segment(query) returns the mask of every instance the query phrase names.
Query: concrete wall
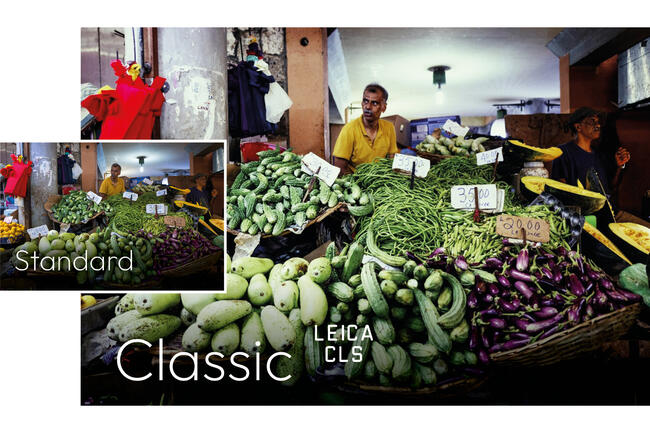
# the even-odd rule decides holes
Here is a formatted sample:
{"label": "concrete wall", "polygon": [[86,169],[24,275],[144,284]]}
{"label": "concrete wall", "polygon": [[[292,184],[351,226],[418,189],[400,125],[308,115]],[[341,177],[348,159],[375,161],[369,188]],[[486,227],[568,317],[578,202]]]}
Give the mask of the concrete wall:
{"label": "concrete wall", "polygon": [[29,192],[31,196],[31,227],[35,227],[49,223],[50,221],[44,208],[44,204],[48,200],[49,196],[58,194],[57,173],[57,147],[55,143],[30,143],[30,158],[34,165],[30,180],[30,187]]}
{"label": "concrete wall", "polygon": [[226,37],[224,28],[160,28],[158,30],[159,75],[167,79],[170,85],[170,89],[165,96],[167,101],[163,106],[161,118],[161,139],[218,139],[227,137],[227,106]]}

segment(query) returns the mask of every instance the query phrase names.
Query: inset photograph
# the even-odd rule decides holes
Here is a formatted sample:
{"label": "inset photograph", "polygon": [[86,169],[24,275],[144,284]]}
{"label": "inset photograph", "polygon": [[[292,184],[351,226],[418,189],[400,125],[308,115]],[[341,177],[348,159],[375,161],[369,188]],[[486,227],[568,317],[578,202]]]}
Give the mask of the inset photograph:
{"label": "inset photograph", "polygon": [[219,290],[224,286],[223,266],[224,142],[115,142],[85,143],[0,143],[3,178],[1,182],[3,238],[2,264],[0,279],[2,289],[73,289],[96,290],[189,288]]}
{"label": "inset photograph", "polygon": [[117,27],[113,28],[81,28],[81,114],[80,139],[189,139],[202,140],[219,139],[227,136],[226,32],[226,28],[166,28]]}

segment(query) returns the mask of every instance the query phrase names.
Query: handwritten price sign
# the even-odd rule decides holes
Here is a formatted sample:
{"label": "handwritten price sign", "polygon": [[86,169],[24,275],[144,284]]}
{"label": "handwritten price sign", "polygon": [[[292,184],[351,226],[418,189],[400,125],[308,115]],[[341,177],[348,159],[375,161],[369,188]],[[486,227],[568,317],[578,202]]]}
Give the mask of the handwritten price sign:
{"label": "handwritten price sign", "polygon": [[478,167],[481,165],[492,164],[498,159],[499,163],[503,161],[503,155],[502,148],[500,147],[495,149],[483,152],[478,153],[476,154],[477,162]]}
{"label": "handwritten price sign", "polygon": [[142,182],[147,185],[152,185],[153,183],[153,181],[148,178],[144,178]]}
{"label": "handwritten price sign", "polygon": [[167,195],[167,190],[165,189],[164,189],[157,191],[156,194],[157,197],[163,196]]}
{"label": "handwritten price sign", "polygon": [[90,190],[87,194],[87,198],[92,201],[98,204],[102,201],[102,197],[98,195],[91,191]]}
{"label": "handwritten price sign", "polygon": [[430,168],[430,160],[422,158],[404,154],[399,154],[399,153],[394,156],[393,160],[392,169],[395,170],[408,173],[410,174],[412,170],[413,166],[413,162],[415,162],[415,176],[422,178],[426,177]]}
{"label": "handwritten price sign", "polygon": [[42,225],[34,228],[28,229],[27,231],[31,239],[36,239],[43,236],[47,236],[47,235],[49,231],[48,227],[46,225]]}
{"label": "handwritten price sign", "polygon": [[454,135],[464,138],[467,133],[470,129],[466,127],[463,127],[457,123],[453,121],[448,119],[442,127],[444,130]]}
{"label": "handwritten price sign", "polygon": [[328,186],[332,186],[334,182],[337,178],[341,169],[328,163],[324,160],[311,152],[303,157],[301,166],[301,170],[309,175],[313,175],[318,171],[317,177],[325,182]]}
{"label": "handwritten price sign", "polygon": [[524,233],[521,229],[525,230],[525,237],[527,240],[545,243],[549,241],[549,223],[543,220],[525,217],[521,217],[504,214],[502,214],[497,217],[496,233],[505,237],[520,239],[524,239]]}
{"label": "handwritten price sign", "polygon": [[479,209],[496,209],[498,202],[498,195],[496,185],[492,184],[485,184],[483,185],[467,185],[453,186],[451,189],[451,205],[456,209],[462,209],[471,210],[475,209],[475,188],[478,187]]}

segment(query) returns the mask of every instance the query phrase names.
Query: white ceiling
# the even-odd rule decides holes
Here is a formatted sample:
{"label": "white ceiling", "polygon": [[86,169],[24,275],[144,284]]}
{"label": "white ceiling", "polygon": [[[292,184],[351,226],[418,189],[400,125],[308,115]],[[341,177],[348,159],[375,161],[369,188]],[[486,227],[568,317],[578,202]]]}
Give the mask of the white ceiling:
{"label": "white ceiling", "polygon": [[[152,176],[163,176],[166,170],[182,169],[189,170],[190,166],[189,155],[185,149],[186,143],[123,143],[103,142],[103,148],[107,170],[110,170],[110,165],[116,162],[121,165],[122,169],[121,175],[129,177]],[[139,165],[137,157],[141,155],[146,156],[143,174],[139,170]]]}
{"label": "white ceiling", "polygon": [[[348,103],[359,104],[364,86],[371,82],[377,82],[386,88],[389,93],[388,107],[384,116],[398,114],[410,120],[419,118],[446,115],[477,116],[489,116],[497,114],[492,104],[502,102],[517,102],[522,99],[540,98],[555,99],[560,98],[559,71],[559,59],[544,46],[562,29],[541,28],[339,28],[341,40],[349,77],[351,92]],[[432,73],[426,69],[436,65],[446,65],[451,67],[446,76],[447,84],[442,86],[442,96],[432,82]],[[360,115],[360,110],[354,110],[353,117]]]}

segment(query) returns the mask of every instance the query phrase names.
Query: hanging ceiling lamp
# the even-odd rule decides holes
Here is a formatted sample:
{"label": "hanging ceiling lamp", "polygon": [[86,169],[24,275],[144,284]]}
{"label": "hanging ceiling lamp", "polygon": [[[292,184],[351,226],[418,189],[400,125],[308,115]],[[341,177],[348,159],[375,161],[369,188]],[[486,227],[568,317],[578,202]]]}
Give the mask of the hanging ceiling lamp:
{"label": "hanging ceiling lamp", "polygon": [[433,72],[433,84],[438,86],[438,89],[440,89],[442,85],[446,83],[446,71],[451,69],[449,66],[441,65],[437,66],[433,66],[428,68],[428,72],[429,71]]}
{"label": "hanging ceiling lamp", "polygon": [[140,167],[139,170],[141,173],[144,172],[144,158],[145,160],[146,156],[138,156],[137,158],[139,162]]}

